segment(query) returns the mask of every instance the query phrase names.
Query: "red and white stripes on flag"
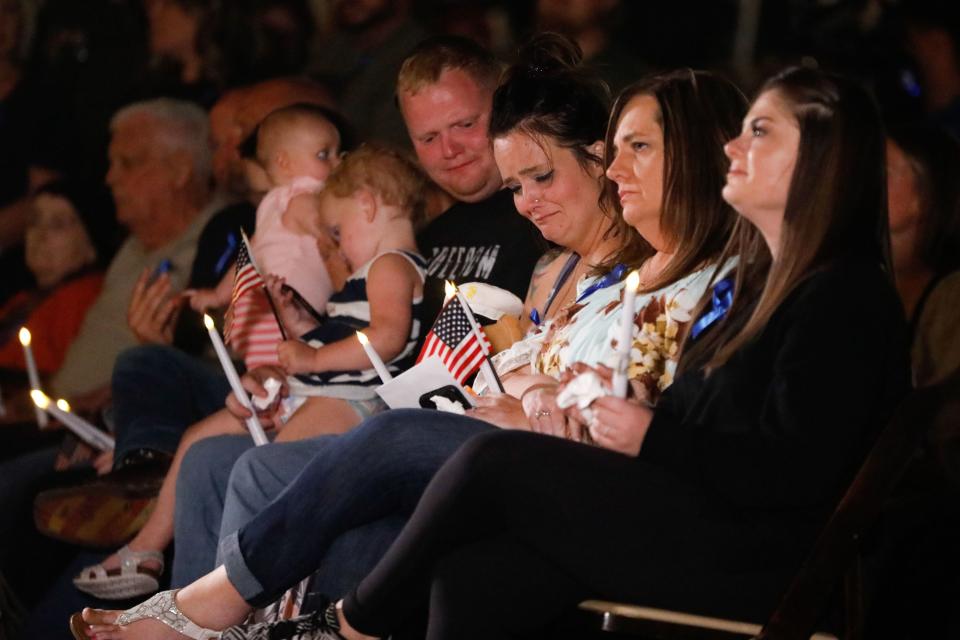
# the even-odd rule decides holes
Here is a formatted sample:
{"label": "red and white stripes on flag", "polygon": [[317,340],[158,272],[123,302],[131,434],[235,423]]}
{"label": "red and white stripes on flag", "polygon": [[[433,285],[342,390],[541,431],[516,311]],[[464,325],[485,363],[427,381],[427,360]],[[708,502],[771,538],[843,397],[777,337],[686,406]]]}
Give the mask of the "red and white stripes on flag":
{"label": "red and white stripes on flag", "polygon": [[237,302],[253,289],[263,287],[265,282],[251,260],[247,242],[242,242],[237,255],[233,288],[227,314],[227,321],[224,328],[224,340],[229,343],[234,333],[234,329],[239,323],[237,313]]}
{"label": "red and white stripes on flag", "polygon": [[279,326],[270,306],[264,286],[265,282],[252,259],[245,234],[237,255],[235,276],[231,300],[225,319],[224,339],[236,352],[242,356],[248,369],[265,364],[277,364],[277,346],[283,339]]}
{"label": "red and white stripes on flag", "polygon": [[439,357],[460,385],[480,367],[490,349],[490,344],[485,334],[480,331],[485,347],[479,342],[468,317],[456,296],[452,296],[445,305],[427,336],[425,343],[417,359],[418,363],[425,358],[433,356]]}

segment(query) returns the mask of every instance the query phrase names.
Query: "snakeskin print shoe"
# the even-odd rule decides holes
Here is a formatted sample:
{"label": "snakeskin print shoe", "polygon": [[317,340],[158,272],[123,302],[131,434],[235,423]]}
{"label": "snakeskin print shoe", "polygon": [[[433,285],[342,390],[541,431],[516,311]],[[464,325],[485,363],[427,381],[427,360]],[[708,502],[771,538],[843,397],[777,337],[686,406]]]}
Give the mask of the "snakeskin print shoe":
{"label": "snakeskin print shoe", "polygon": [[345,640],[338,632],[339,626],[335,608],[332,604],[313,612],[286,620],[231,627],[222,633],[221,640]]}
{"label": "snakeskin print shoe", "polygon": [[[114,624],[124,626],[137,621],[150,618],[159,621],[179,633],[193,640],[219,640],[222,636],[221,632],[207,629],[198,626],[181,612],[176,604],[175,597],[177,590],[159,592],[149,599],[122,613],[116,620]],[[87,625],[83,620],[79,612],[70,617],[70,628],[73,635],[77,640],[91,640],[87,632]]]}

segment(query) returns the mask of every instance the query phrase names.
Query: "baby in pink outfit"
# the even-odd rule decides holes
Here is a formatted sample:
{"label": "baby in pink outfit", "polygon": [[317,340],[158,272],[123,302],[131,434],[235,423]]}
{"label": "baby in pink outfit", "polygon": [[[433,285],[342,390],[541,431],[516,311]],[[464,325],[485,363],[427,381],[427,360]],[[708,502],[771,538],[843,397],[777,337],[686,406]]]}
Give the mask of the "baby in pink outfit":
{"label": "baby in pink outfit", "polygon": [[[340,134],[321,108],[311,105],[299,104],[280,109],[267,116],[257,130],[257,162],[263,169],[272,187],[257,209],[255,234],[251,240],[253,258],[263,275],[274,274],[281,277],[314,309],[322,310],[334,289],[316,241],[327,232],[320,221],[315,199],[329,173],[339,162]],[[281,332],[263,289],[257,288],[233,302],[229,312],[229,341],[234,350],[242,355],[248,369],[265,364],[277,364],[277,346],[282,340]],[[191,306],[197,310],[225,306],[231,302],[235,274],[231,270],[215,289],[198,290],[191,293]]]}

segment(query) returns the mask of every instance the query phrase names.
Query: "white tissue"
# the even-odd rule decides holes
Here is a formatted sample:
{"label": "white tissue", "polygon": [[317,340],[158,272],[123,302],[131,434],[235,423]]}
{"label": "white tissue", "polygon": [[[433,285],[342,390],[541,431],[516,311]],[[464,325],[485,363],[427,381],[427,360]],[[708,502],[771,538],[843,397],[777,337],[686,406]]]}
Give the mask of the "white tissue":
{"label": "white tissue", "polygon": [[460,415],[464,415],[465,411],[464,408],[460,402],[451,400],[441,395],[434,395],[429,398],[434,404],[439,411],[448,412]]}
{"label": "white tissue", "polygon": [[557,396],[556,401],[558,406],[564,409],[574,405],[581,410],[588,408],[597,398],[608,395],[599,376],[591,370],[578,375],[565,385],[563,389]]}
{"label": "white tissue", "polygon": [[556,400],[558,407],[563,409],[576,405],[583,419],[589,424],[595,419],[589,406],[598,398],[608,395],[608,391],[604,387],[600,378],[594,371],[587,371],[577,376],[564,386],[563,390],[558,394]]}
{"label": "white tissue", "polygon": [[267,392],[267,397],[253,395],[253,404],[258,410],[263,411],[272,406],[282,386],[281,382],[275,378],[270,377],[262,384]]}

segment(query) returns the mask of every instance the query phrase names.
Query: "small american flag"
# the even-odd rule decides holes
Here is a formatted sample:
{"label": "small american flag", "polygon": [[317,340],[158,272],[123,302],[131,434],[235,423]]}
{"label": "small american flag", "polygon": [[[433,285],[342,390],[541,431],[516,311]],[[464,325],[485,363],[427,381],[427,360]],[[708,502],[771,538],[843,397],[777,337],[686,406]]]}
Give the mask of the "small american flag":
{"label": "small american flag", "polygon": [[445,305],[427,336],[425,343],[417,359],[418,363],[425,358],[433,356],[439,357],[446,367],[460,384],[477,370],[484,360],[486,351],[489,351],[490,345],[486,335],[480,332],[486,348],[481,345],[471,327],[470,321],[457,297],[453,296]]}
{"label": "small american flag", "polygon": [[235,327],[243,323],[243,314],[238,312],[237,303],[250,291],[264,286],[265,282],[251,259],[248,244],[244,235],[236,260],[236,268],[231,299],[228,309],[224,331],[224,340],[229,343]]}

